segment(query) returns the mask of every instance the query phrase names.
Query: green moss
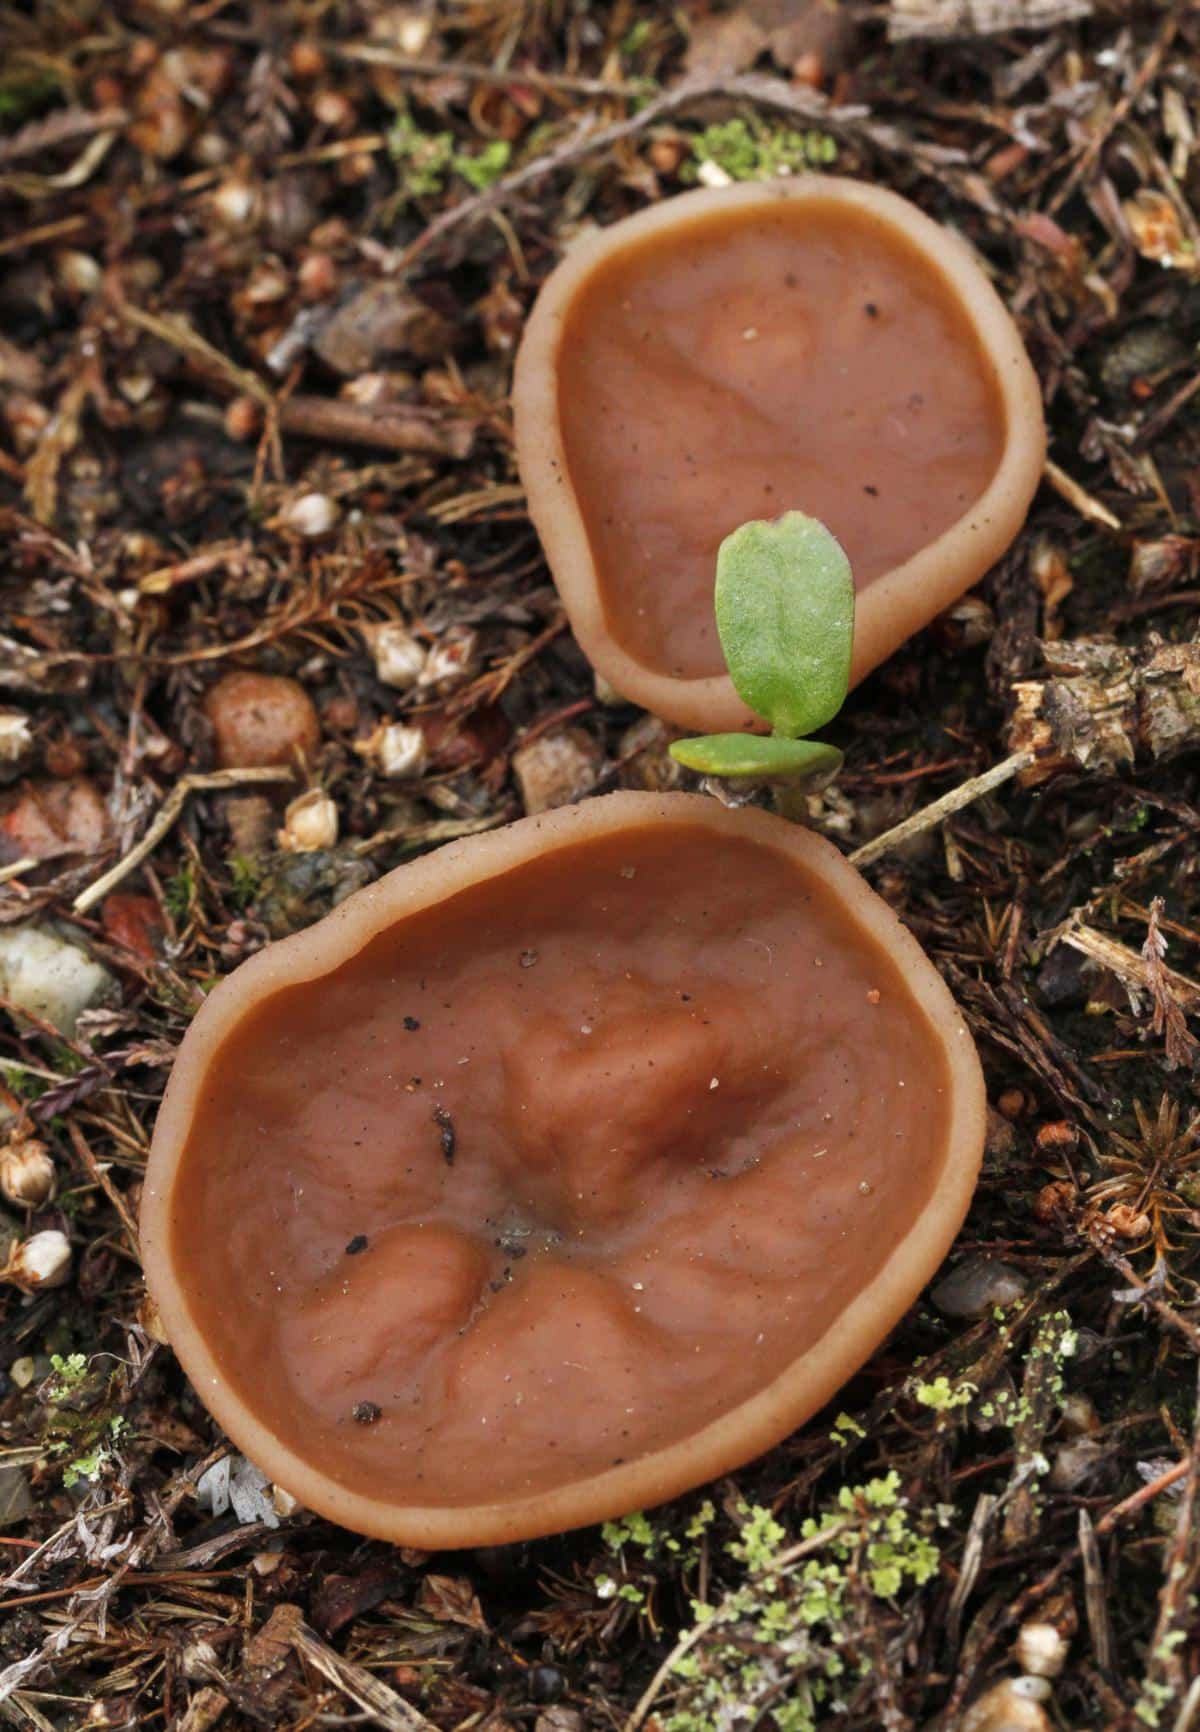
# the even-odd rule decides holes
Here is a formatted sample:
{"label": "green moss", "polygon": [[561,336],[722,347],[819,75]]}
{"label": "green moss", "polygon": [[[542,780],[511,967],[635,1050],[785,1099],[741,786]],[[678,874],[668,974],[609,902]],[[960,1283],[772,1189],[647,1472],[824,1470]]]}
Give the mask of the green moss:
{"label": "green moss", "polygon": [[745,1522],[738,1539],[730,1544],[728,1549],[731,1556],[744,1564],[749,1572],[761,1572],[769,1569],[773,1558],[786,1538],[786,1531],[767,1509],[760,1506],[747,1507]]}
{"label": "green moss", "polygon": [[15,129],[46,109],[62,91],[62,76],[55,66],[32,64],[14,55],[11,62],[0,74],[0,130]]}
{"label": "green moss", "polygon": [[1175,1693],[1171,1686],[1162,1681],[1148,1680],[1143,1684],[1140,1697],[1133,1710],[1135,1717],[1145,1725],[1154,1728],[1158,1727],[1162,1721],[1163,1710],[1170,1707],[1174,1699]]}
{"label": "green moss", "polygon": [[256,900],[261,879],[261,867],[259,862],[250,856],[240,853],[229,856],[228,864],[232,881],[228,900],[237,911],[242,912]]}
{"label": "green moss", "polygon": [[196,896],[197,887],[194,867],[190,861],[184,863],[176,873],[164,881],[163,888],[164,900],[173,920],[184,920],[191,910]]}
{"label": "green moss", "polygon": [[633,24],[622,39],[620,45],[620,54],[628,61],[633,61],[649,41],[652,31],[651,20],[643,18]]}
{"label": "green moss", "polygon": [[686,1526],[684,1532],[687,1539],[698,1539],[705,1533],[715,1519],[715,1507],[711,1499],[705,1499]]}
{"label": "green moss", "polygon": [[656,1550],[663,1536],[657,1532],[647,1516],[639,1511],[617,1521],[604,1522],[601,1529],[602,1538],[611,1551],[619,1551],[627,1544],[637,1545],[644,1549],[649,1557]]}

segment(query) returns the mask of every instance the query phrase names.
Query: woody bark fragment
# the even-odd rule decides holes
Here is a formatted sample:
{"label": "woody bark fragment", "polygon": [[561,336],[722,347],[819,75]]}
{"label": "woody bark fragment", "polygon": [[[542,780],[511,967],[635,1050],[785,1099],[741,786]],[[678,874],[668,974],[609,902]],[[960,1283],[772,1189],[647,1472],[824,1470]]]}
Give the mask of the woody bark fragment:
{"label": "woody bark fragment", "polygon": [[1091,0],[893,0],[887,19],[888,38],[893,42],[919,38],[938,40],[1002,33],[1013,30],[1048,30],[1087,16],[1093,11]]}
{"label": "woody bark fragment", "polygon": [[1032,750],[1037,760],[1020,776],[1024,786],[1035,786],[1061,770],[1072,767],[1112,774],[1133,763],[1137,756],[1166,760],[1200,743],[1200,640],[1170,645],[1152,635],[1145,645],[1129,648],[1096,638],[1040,643],[1046,677],[1015,684],[1016,707],[1008,728],[1009,751]]}
{"label": "woody bark fragment", "polygon": [[1152,904],[1146,940],[1139,953],[1079,920],[1072,919],[1058,934],[1058,939],[1114,975],[1125,989],[1134,1015],[1141,1015],[1147,997],[1151,1007],[1150,1033],[1164,1036],[1164,1063],[1168,1069],[1195,1065],[1200,1049],[1185,1020],[1200,1008],[1200,985],[1165,964],[1166,942],[1158,927],[1163,905],[1159,897]]}
{"label": "woody bark fragment", "polygon": [[467,420],[449,418],[421,406],[397,404],[363,405],[318,396],[296,395],[280,403],[278,411],[280,429],[285,433],[313,439],[461,459],[469,455],[474,442],[474,429]]}

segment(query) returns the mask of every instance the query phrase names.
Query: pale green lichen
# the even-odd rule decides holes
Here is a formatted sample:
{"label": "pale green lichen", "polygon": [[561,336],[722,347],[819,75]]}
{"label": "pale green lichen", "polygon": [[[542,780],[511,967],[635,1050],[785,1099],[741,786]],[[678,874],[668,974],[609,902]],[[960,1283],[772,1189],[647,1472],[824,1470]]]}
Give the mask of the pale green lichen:
{"label": "pale green lichen", "polygon": [[458,153],[452,159],[452,168],[477,191],[484,191],[502,177],[511,160],[511,146],[506,140],[495,139],[488,142],[481,151],[473,155]]}
{"label": "pale green lichen", "polygon": [[79,1386],[86,1376],[88,1363],[86,1355],[77,1352],[64,1356],[56,1353],[50,1354],[50,1363],[55,1377],[50,1393],[52,1399],[61,1400],[63,1396]]}
{"label": "pale green lichen", "polygon": [[[791,1534],[771,1508],[743,1504],[736,1514],[737,1531],[712,1553],[713,1574],[730,1578],[725,1592],[712,1604],[693,1603],[693,1640],[672,1666],[673,1706],[663,1719],[664,1732],[746,1732],[768,1714],[775,1732],[809,1732],[845,1708],[839,1690],[859,1688],[868,1663],[858,1657],[864,1620],[874,1602],[894,1600],[903,1590],[921,1587],[936,1575],[940,1555],[929,1534],[938,1521],[933,1511],[912,1512],[895,1471],[840,1491],[832,1504]],[[648,1558],[672,1554],[670,1531],[640,1515],[605,1525],[604,1538],[629,1568],[631,1548]],[[707,1534],[716,1514],[707,1502],[688,1526]],[[614,1577],[604,1576],[595,1585],[605,1599],[622,1593]]]}
{"label": "pale green lichen", "polygon": [[1165,1682],[1156,1680],[1146,1680],[1133,1711],[1136,1718],[1148,1727],[1157,1728],[1162,1721],[1163,1710],[1171,1706],[1176,1694],[1173,1688]]}
{"label": "pale green lichen", "polygon": [[505,140],[491,140],[479,152],[472,154],[457,151],[453,134],[447,131],[427,132],[420,128],[409,112],[400,111],[387,134],[388,151],[397,169],[400,191],[406,199],[417,200],[439,196],[451,174],[457,174],[477,191],[486,190],[503,175],[511,159],[511,145]]}
{"label": "pale green lichen", "polygon": [[954,1386],[945,1375],[939,1375],[929,1382],[921,1382],[914,1387],[913,1394],[918,1403],[937,1412],[946,1412],[969,1405],[978,1392],[976,1384],[966,1381]]}
{"label": "pale green lichen", "polygon": [[105,1465],[113,1459],[113,1447],[123,1432],[126,1422],[121,1416],[117,1415],[108,1420],[108,1437],[96,1441],[88,1452],[72,1460],[63,1470],[63,1486],[69,1490],[81,1480],[97,1482]]}
{"label": "pale green lichen", "polygon": [[867,1433],[864,1427],[850,1415],[843,1411],[838,1414],[834,1422],[830,1440],[842,1447],[848,1447],[852,1439],[866,1437]]}
{"label": "pale green lichen", "polygon": [[737,118],[707,126],[691,140],[694,162],[681,170],[681,179],[697,179],[704,163],[710,163],[734,181],[751,181],[778,177],[831,166],[837,159],[837,144],[830,135],[814,130],[800,132],[789,128],[771,127],[757,117],[746,119]]}
{"label": "pale green lichen", "polygon": [[656,1582],[655,1566],[669,1565],[672,1570],[693,1571],[698,1564],[706,1535],[716,1516],[715,1504],[705,1498],[677,1532],[674,1524],[679,1519],[673,1515],[659,1524],[641,1512],[603,1523],[601,1529],[602,1539],[621,1565],[621,1578],[605,1573],[592,1579],[595,1590],[602,1599],[618,1599],[640,1608],[649,1606],[650,1593]]}

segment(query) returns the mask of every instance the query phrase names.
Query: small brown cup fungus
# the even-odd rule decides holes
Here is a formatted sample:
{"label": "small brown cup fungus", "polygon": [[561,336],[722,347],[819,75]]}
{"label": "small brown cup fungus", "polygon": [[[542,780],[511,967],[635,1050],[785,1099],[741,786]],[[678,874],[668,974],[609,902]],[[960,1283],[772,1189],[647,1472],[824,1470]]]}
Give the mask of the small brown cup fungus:
{"label": "small brown cup fungus", "polygon": [[846,549],[859,586],[852,681],[858,681],[981,577],[1017,535],[1044,464],[1045,435],[1039,388],[1019,334],[965,243],[897,195],[844,178],[817,176],[689,193],[663,202],[576,244],[540,291],[518,355],[513,394],[519,464],[531,511],[577,639],[597,670],[620,694],[684,727],[716,732],[752,723],[724,670],[713,617],[712,590],[717,546],[740,523],[798,509],[826,523]]}
{"label": "small brown cup fungus", "polygon": [[809,1417],[872,1352],[938,1266],[967,1210],[983,1146],[986,1105],[976,1050],[939,976],[891,912],[827,842],[768,814],[691,796],[618,793],[452,844],[351,897],[317,926],[260,952],[210,996],[184,1041],[157,1124],[144,1189],[142,1240],[147,1279],[169,1337],[198,1392],[241,1449],[306,1506],[368,1535],[430,1548],[498,1543],[564,1529],[653,1504],[751,1459]]}

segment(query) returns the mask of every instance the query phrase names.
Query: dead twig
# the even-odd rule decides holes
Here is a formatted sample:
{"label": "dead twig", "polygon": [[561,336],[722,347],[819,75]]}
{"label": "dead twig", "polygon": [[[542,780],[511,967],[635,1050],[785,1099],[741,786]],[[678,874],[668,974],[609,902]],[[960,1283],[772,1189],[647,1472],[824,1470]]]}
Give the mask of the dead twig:
{"label": "dead twig", "polygon": [[239,366],[197,332],[186,320],[171,314],[155,314],[133,305],[124,299],[113,297],[114,310],[125,321],[147,332],[191,359],[200,367],[214,373],[237,393],[250,396],[267,412],[274,410],[275,402],[272,392],[256,374]]}
{"label": "dead twig", "polygon": [[392,1732],[434,1732],[433,1723],[374,1674],[332,1649],[304,1622],[298,1620],[292,1633],[292,1644],[297,1653],[360,1707],[376,1723]]}
{"label": "dead twig", "polygon": [[470,455],[474,442],[474,427],[469,421],[449,418],[431,409],[403,404],[362,405],[311,395],[290,396],[278,406],[277,421],[280,432],[330,443],[345,443],[461,460]]}
{"label": "dead twig", "polygon": [[1086,1509],[1080,1509],[1078,1524],[1079,1547],[1083,1566],[1085,1610],[1097,1665],[1106,1673],[1111,1673],[1113,1666],[1113,1640],[1106,1587],[1100,1550],[1091,1518]]}
{"label": "dead twig", "polygon": [[232,543],[212,548],[191,558],[158,568],[138,579],[137,588],[142,594],[161,595],[184,583],[198,580],[222,569],[246,551],[242,543]]}
{"label": "dead twig", "polygon": [[1022,749],[982,774],[969,780],[853,852],[848,857],[851,864],[861,868],[942,822],[947,818],[1011,779],[1034,762],[1034,752]]}
{"label": "dead twig", "polygon": [[1054,491],[1086,520],[1108,529],[1118,531],[1122,528],[1120,521],[1110,510],[1097,500],[1056,464],[1048,458],[1044,471],[1045,478]]}
{"label": "dead twig", "polygon": [[[1069,925],[1058,933],[1057,940],[1087,956],[1117,976],[1138,1008],[1142,996],[1154,996],[1146,956],[1082,923]],[[1200,985],[1158,961],[1156,977],[1160,989],[1169,989],[1181,1011],[1189,1011],[1200,1007]]]}
{"label": "dead twig", "polygon": [[404,76],[419,78],[459,78],[466,82],[508,88],[526,86],[536,89],[594,98],[636,97],[644,94],[645,85],[628,81],[615,81],[539,71],[523,67],[502,69],[457,59],[440,59],[433,61],[409,55],[376,44],[340,42],[322,37],[314,45],[333,58],[360,64],[380,66]]}
{"label": "dead twig", "polygon": [[1066,179],[1049,203],[1048,212],[1052,215],[1061,208],[1097,161],[1108,140],[1130,115],[1143,93],[1158,75],[1164,56],[1178,29],[1179,15],[1172,6],[1168,12],[1158,36],[1142,61],[1127,90],[1100,124]]}
{"label": "dead twig", "polygon": [[1089,16],[1093,10],[1092,0],[892,0],[887,19],[888,40],[894,42],[917,40],[945,40],[1014,31],[1049,30]]}
{"label": "dead twig", "polygon": [[90,1180],[102,1190],[115,1211],[121,1223],[132,1255],[140,1262],[140,1249],[137,1228],[124,1197],[113,1183],[106,1166],[97,1161],[74,1115],[67,1117],[68,1132],[77,1155]]}
{"label": "dead twig", "polygon": [[1143,450],[1156,440],[1167,428],[1178,414],[1200,390],[1200,372],[1197,372],[1175,391],[1171,396],[1144,424],[1135,437],[1132,448],[1136,451]]}
{"label": "dead twig", "polygon": [[143,837],[120,861],[76,897],[72,906],[76,913],[86,913],[151,854],[170,830],[182,812],[189,796],[196,791],[225,789],[249,783],[278,783],[292,779],[293,771],[285,766],[221,770],[208,774],[190,774],[182,778],[168,797]]}
{"label": "dead twig", "polygon": [[[973,1663],[959,1674],[945,1712],[945,1724],[956,1724],[972,1680],[984,1657],[1004,1630],[1019,1626],[1036,1606],[1042,1602],[1080,1559],[1081,1548],[1078,1542],[1067,1548],[1045,1575],[1025,1589],[1004,1611],[972,1657]],[[1094,1538],[1098,1541],[1141,1512],[1147,1505],[1179,1483],[1192,1469],[1191,1455],[1177,1462],[1114,1506],[1095,1525]]]}
{"label": "dead twig", "polygon": [[1200,1473],[1200,1389],[1199,1385],[1193,1420],[1189,1468],[1177,1512],[1174,1531],[1163,1560],[1159,1608],[1154,1633],[1148,1647],[1148,1660],[1141,1698],[1151,1701],[1161,1699],[1161,1691],[1180,1697],[1187,1682],[1183,1649],[1192,1623],[1194,1603],[1192,1592],[1200,1566],[1195,1529],[1198,1480]]}
{"label": "dead twig", "polygon": [[93,111],[75,106],[53,112],[48,116],[28,123],[11,137],[0,141],[0,168],[25,156],[40,156],[50,150],[100,132],[118,129],[128,123],[130,116],[125,109],[110,107]]}

